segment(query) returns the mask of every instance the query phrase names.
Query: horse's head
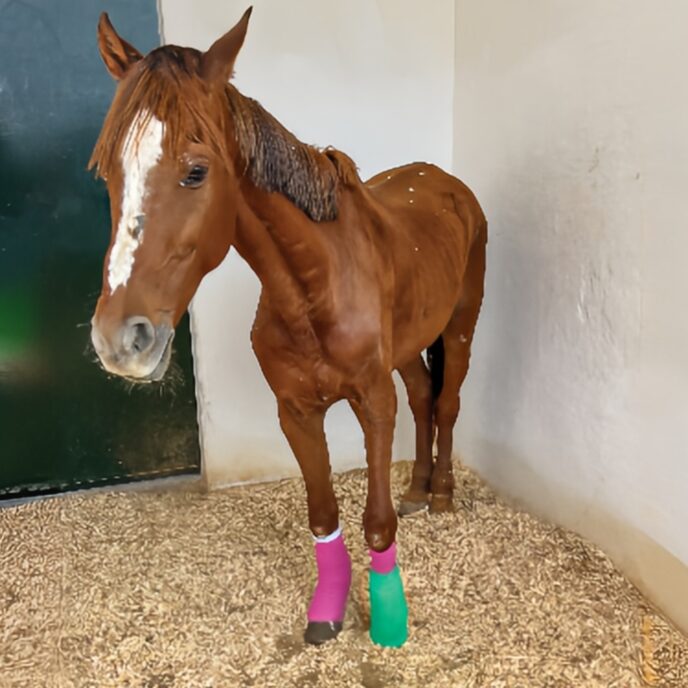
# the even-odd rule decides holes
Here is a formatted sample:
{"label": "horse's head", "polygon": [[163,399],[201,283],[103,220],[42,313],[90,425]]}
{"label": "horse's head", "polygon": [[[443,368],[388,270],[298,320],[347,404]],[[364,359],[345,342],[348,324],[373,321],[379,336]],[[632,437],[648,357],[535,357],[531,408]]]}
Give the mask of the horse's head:
{"label": "horse's head", "polygon": [[111,210],[111,241],[104,260],[102,289],[92,321],[91,341],[106,371],[141,382],[161,379],[168,367],[174,330],[204,275],[220,263],[233,243],[239,182],[233,168],[232,137],[228,135],[229,121],[225,89],[248,26],[250,8],[238,23],[206,52],[166,45],[144,56],[119,36],[104,14],[97,29],[100,52],[109,72],[119,85],[90,162],[107,183]]}

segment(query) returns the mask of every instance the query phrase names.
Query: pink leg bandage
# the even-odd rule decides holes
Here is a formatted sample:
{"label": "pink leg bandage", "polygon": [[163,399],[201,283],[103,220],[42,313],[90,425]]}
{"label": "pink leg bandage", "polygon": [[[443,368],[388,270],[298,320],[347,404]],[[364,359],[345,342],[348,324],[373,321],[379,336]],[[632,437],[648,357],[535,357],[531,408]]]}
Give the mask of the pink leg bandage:
{"label": "pink leg bandage", "polygon": [[333,534],[325,538],[317,538],[315,544],[315,550],[318,573],[318,579],[308,611],[308,620],[312,622],[338,622],[343,620],[351,581],[351,561],[339,527]]}
{"label": "pink leg bandage", "polygon": [[390,573],[396,565],[396,543],[392,543],[387,549],[381,552],[377,552],[373,550],[369,550],[371,561],[371,569],[377,573],[382,574]]}

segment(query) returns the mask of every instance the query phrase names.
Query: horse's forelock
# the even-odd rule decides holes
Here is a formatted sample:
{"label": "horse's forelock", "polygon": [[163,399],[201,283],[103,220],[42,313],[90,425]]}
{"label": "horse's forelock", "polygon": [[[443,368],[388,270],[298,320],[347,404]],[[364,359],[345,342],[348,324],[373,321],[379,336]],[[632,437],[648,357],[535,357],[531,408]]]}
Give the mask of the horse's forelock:
{"label": "horse's forelock", "polygon": [[121,157],[130,132],[140,130],[138,124],[153,116],[162,122],[164,127],[163,150],[173,156],[178,156],[189,140],[204,142],[225,157],[227,140],[221,109],[226,107],[222,93],[213,93],[202,80],[199,74],[200,51],[174,46],[164,46],[153,51],[132,68],[132,73],[125,78],[118,89],[99,136],[89,163],[89,168],[95,168],[98,175],[107,179],[115,165],[121,165]]}
{"label": "horse's forelock", "polygon": [[358,178],[354,164],[346,165],[346,175],[342,175],[341,160],[312,146],[302,143],[254,100],[244,96],[229,84],[223,89],[210,87],[200,76],[200,51],[174,46],[164,46],[153,51],[132,67],[132,73],[121,82],[94,149],[89,165],[100,176],[107,179],[115,165],[121,166],[122,152],[134,124],[152,116],[164,124],[163,152],[178,157],[190,140],[207,144],[225,160],[229,161],[229,152],[230,126],[244,166],[243,172],[259,187],[268,191],[281,193],[315,221],[334,220],[338,214],[338,189],[340,180],[346,183]]}

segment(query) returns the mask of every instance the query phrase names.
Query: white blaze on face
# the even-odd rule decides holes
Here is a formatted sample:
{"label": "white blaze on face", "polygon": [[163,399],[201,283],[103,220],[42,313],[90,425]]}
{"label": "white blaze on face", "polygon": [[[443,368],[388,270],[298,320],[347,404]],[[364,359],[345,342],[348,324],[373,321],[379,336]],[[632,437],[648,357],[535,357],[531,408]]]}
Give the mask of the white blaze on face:
{"label": "white blaze on face", "polygon": [[111,251],[108,268],[108,280],[111,293],[126,284],[131,274],[135,258],[135,252],[143,240],[144,202],[147,190],[147,178],[149,173],[159,160],[162,154],[163,123],[153,116],[147,118],[144,113],[139,113],[128,132],[122,151],[122,163],[124,175],[124,185],[121,206],[121,213],[114,244]]}

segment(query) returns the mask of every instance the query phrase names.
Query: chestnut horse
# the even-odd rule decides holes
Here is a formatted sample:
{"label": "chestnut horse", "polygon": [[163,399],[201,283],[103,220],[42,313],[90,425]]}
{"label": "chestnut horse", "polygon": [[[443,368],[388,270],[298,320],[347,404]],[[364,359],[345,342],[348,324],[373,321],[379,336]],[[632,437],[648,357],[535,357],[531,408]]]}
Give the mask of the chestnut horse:
{"label": "chestnut horse", "polygon": [[[429,507],[431,514],[452,509],[452,434],[460,404],[460,388],[468,370],[470,349],[483,294],[487,224],[477,200],[462,182],[431,164],[415,163],[382,172],[363,184],[351,159],[337,149],[317,149],[301,142],[264,109],[229,83],[248,25],[250,11],[206,52],[166,45],[144,56],[116,33],[106,14],[101,16],[97,35],[102,58],[118,85],[90,163],[107,182],[112,216],[111,242],[104,261],[102,289],[92,321],[92,343],[105,370],[137,382],[160,380],[168,367],[174,330],[205,274],[217,267],[233,245],[260,278],[262,290],[251,335],[252,345],[267,382],[276,396],[280,425],[301,468],[307,492],[309,525],[315,539],[318,580],[309,610],[305,640],[317,644],[335,636],[341,628],[351,577],[351,563],[341,535],[324,428],[325,413],[333,403],[346,398],[360,423],[365,437],[368,487],[363,526],[370,553],[371,638],[380,645],[397,646],[406,640],[407,610],[395,556],[396,513],[390,491],[390,467],[396,403],[392,372],[400,371],[416,425],[416,452],[411,481],[399,507],[402,514]],[[428,368],[421,354],[428,349]],[[437,456],[432,458],[436,432]]]}

